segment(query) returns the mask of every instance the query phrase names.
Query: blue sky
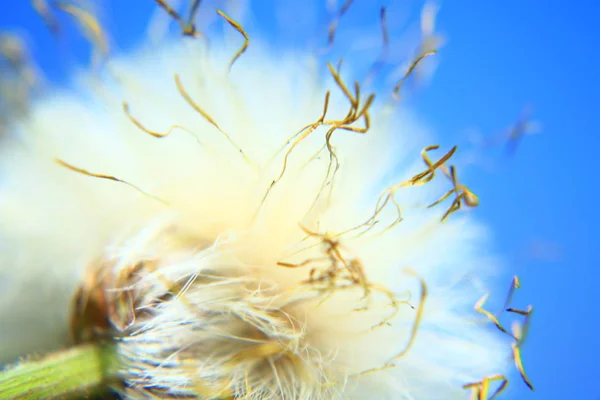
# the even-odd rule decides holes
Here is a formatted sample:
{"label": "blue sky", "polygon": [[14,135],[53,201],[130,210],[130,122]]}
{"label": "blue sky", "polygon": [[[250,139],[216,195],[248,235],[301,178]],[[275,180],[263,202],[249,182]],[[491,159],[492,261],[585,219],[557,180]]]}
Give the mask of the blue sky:
{"label": "blue sky", "polygon": [[[565,1],[511,0],[500,2],[456,0],[443,2],[438,21],[439,28],[450,39],[439,55],[440,64],[431,82],[412,99],[413,106],[443,139],[443,144],[460,143],[475,129],[483,135],[494,135],[509,127],[527,104],[531,104],[534,118],[543,124],[542,134],[525,137],[513,158],[503,157],[501,148],[481,151],[484,164],[472,167],[469,175],[482,202],[476,214],[493,227],[497,251],[505,257],[510,270],[505,274],[508,286],[511,271],[520,275],[523,287],[515,300],[520,305],[534,304],[535,308],[532,330],[523,351],[524,364],[537,390],[533,394],[517,379],[512,380],[510,398],[515,400],[600,399],[600,390],[596,382],[600,377],[600,342],[597,338],[600,316],[591,299],[600,284],[598,269],[600,258],[594,246],[598,245],[599,212],[595,204],[594,173],[600,134],[595,119],[600,113],[600,58],[594,53],[600,33],[600,5],[590,0],[579,0],[575,6]],[[3,5],[0,15],[0,29],[20,28],[28,32],[35,56],[50,79],[63,80],[74,60],[57,57],[56,45],[27,1]],[[150,0],[131,0],[125,8],[129,11],[110,15],[109,30],[121,48],[133,47],[141,38],[152,5]],[[267,37],[281,44],[297,36],[274,35],[272,0],[257,3],[255,8]],[[356,0],[356,8],[348,17],[347,24],[364,15],[372,15],[375,29],[377,7],[364,5],[370,1]],[[76,59],[85,60],[86,42],[75,34],[68,36]],[[289,30],[295,33],[302,31],[301,17]],[[105,0],[111,9],[117,10],[117,0]],[[541,249],[542,254],[532,254],[534,248]]]}

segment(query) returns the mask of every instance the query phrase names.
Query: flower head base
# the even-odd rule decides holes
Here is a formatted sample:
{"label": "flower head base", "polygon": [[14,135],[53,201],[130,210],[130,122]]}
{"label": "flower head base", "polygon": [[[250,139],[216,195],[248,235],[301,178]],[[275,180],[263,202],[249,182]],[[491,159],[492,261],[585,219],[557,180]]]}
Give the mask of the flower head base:
{"label": "flower head base", "polygon": [[[453,214],[463,206],[475,207],[479,199],[457,179],[455,168],[448,165],[456,147],[431,159],[438,147],[429,145],[427,135],[414,139],[418,123],[375,101],[375,94],[364,93],[360,84],[348,85],[342,72],[330,63],[326,82],[305,53],[282,57],[256,46],[247,50],[248,36],[239,23],[220,11],[220,15],[246,38],[245,45],[232,56],[228,48],[206,51],[188,43],[173,42],[107,63],[110,78],[101,78],[85,98],[71,92],[39,103],[18,130],[25,132],[26,151],[13,143],[4,144],[3,154],[16,153],[2,165],[7,176],[0,215],[13,236],[27,243],[30,256],[42,258],[50,248],[59,249],[52,265],[60,265],[51,278],[66,284],[66,293],[76,293],[69,324],[76,342],[114,340],[123,368],[124,396],[131,398],[348,399],[447,399],[464,397],[463,385],[506,371],[507,344],[472,317],[472,306],[481,295],[469,276],[488,274],[483,230],[467,216]],[[199,32],[193,24],[187,24],[163,1],[156,2],[179,20],[188,36]],[[49,229],[53,235],[34,246],[27,241],[34,233],[42,236]],[[454,201],[447,211],[440,204],[454,194]],[[36,276],[43,262],[22,274]],[[440,198],[444,185],[449,181],[454,187]],[[44,206],[30,188],[43,192]],[[415,156],[420,145],[425,166]],[[16,286],[30,281],[16,276]]]}

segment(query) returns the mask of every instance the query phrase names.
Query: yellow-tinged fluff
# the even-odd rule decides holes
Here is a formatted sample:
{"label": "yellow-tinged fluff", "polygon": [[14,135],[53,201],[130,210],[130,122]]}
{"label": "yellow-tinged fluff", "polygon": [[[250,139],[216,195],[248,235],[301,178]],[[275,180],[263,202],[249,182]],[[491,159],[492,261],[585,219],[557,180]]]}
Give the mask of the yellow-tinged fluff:
{"label": "yellow-tinged fluff", "polygon": [[[331,140],[340,163],[333,180],[325,180],[329,164],[324,135],[327,129],[322,126],[293,148],[281,176],[287,140],[322,114],[326,89],[332,93],[326,120],[344,119],[350,104],[337,85],[306,53],[283,54],[253,46],[228,73],[227,64],[233,52],[213,46],[210,54],[189,43],[175,42],[151,47],[110,62],[104,78],[84,74],[90,85],[85,91],[57,93],[34,104],[29,117],[13,129],[18,134],[6,140],[1,149],[0,238],[2,266],[0,317],[0,358],[5,361],[25,352],[50,350],[66,342],[68,325],[85,314],[84,305],[69,312],[75,291],[90,294],[101,288],[110,324],[102,333],[117,337],[129,398],[236,397],[251,399],[453,399],[468,396],[461,385],[505,372],[510,347],[474,317],[472,307],[482,294],[472,277],[485,278],[494,266],[486,248],[486,230],[465,214],[455,213],[443,224],[444,205],[425,208],[452,187],[441,171],[427,185],[402,188],[395,194],[405,219],[389,231],[384,228],[398,217],[392,204],[376,217],[379,223],[362,236],[359,231],[328,239],[369,219],[384,188],[407,180],[425,169],[418,151],[433,143],[423,126],[406,112],[386,107],[386,98],[374,103],[369,111],[371,126],[366,134],[337,130]],[[352,286],[324,292],[329,280],[317,281],[333,263],[339,275],[361,278],[334,281]],[[75,328],[81,340],[96,336],[85,323]],[[175,74],[186,94],[206,115],[195,110],[177,88]],[[180,126],[163,138],[154,137],[139,127],[165,134],[173,124]],[[449,149],[440,149],[429,154],[435,161]],[[342,77],[352,90],[350,76],[342,72]]]}

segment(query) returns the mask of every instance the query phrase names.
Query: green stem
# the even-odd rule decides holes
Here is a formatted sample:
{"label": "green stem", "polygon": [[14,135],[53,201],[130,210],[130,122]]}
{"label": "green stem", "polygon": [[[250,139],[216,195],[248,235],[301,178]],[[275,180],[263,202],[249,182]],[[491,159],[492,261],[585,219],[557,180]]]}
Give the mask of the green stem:
{"label": "green stem", "polygon": [[102,388],[105,384],[118,379],[119,364],[114,346],[95,344],[87,344],[48,355],[44,359],[32,361],[24,360],[0,372],[0,399],[62,399],[71,397],[75,395],[81,396]]}

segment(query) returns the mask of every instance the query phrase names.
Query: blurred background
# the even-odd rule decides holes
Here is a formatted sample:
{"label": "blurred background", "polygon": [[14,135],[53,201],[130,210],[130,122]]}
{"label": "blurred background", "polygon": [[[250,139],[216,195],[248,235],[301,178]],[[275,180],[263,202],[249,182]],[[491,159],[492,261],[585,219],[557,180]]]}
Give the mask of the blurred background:
{"label": "blurred background", "polygon": [[[598,338],[600,318],[595,295],[600,292],[599,265],[600,227],[595,174],[600,132],[596,120],[600,114],[600,58],[595,54],[600,36],[600,4],[591,0],[574,2],[541,0],[492,2],[459,0],[442,2],[436,20],[436,29],[446,40],[435,60],[423,65],[421,85],[412,85],[407,103],[434,131],[444,149],[458,142],[463,164],[470,164],[467,172],[460,174],[482,201],[474,213],[492,227],[495,249],[502,258],[506,285],[494,292],[495,302],[501,305],[513,274],[519,275],[522,285],[514,300],[514,307],[534,306],[531,331],[523,350],[523,363],[536,390],[532,394],[515,372],[506,398],[515,400],[600,399],[600,342]],[[380,6],[387,6],[387,22],[390,36],[388,56],[379,73],[397,81],[402,62],[413,56],[421,30],[419,19],[424,2],[356,0],[339,22],[334,49],[321,57],[343,56],[350,65],[354,60],[376,60],[382,50]],[[246,30],[276,46],[315,50],[327,48],[327,29],[342,1],[290,1],[262,0],[250,2],[205,1],[201,6],[214,10],[214,6],[223,7],[233,16],[246,19]],[[69,84],[69,75],[89,63],[90,45],[73,22],[60,16],[62,39],[57,41],[28,1],[0,0],[0,30],[23,36],[37,69],[43,73],[45,83]],[[115,53],[126,52],[148,37],[148,24],[156,13],[153,0],[102,0],[88,3],[97,8]],[[224,30],[215,17],[201,14],[199,18],[211,29]],[[150,32],[159,32],[161,26],[158,22]]]}

